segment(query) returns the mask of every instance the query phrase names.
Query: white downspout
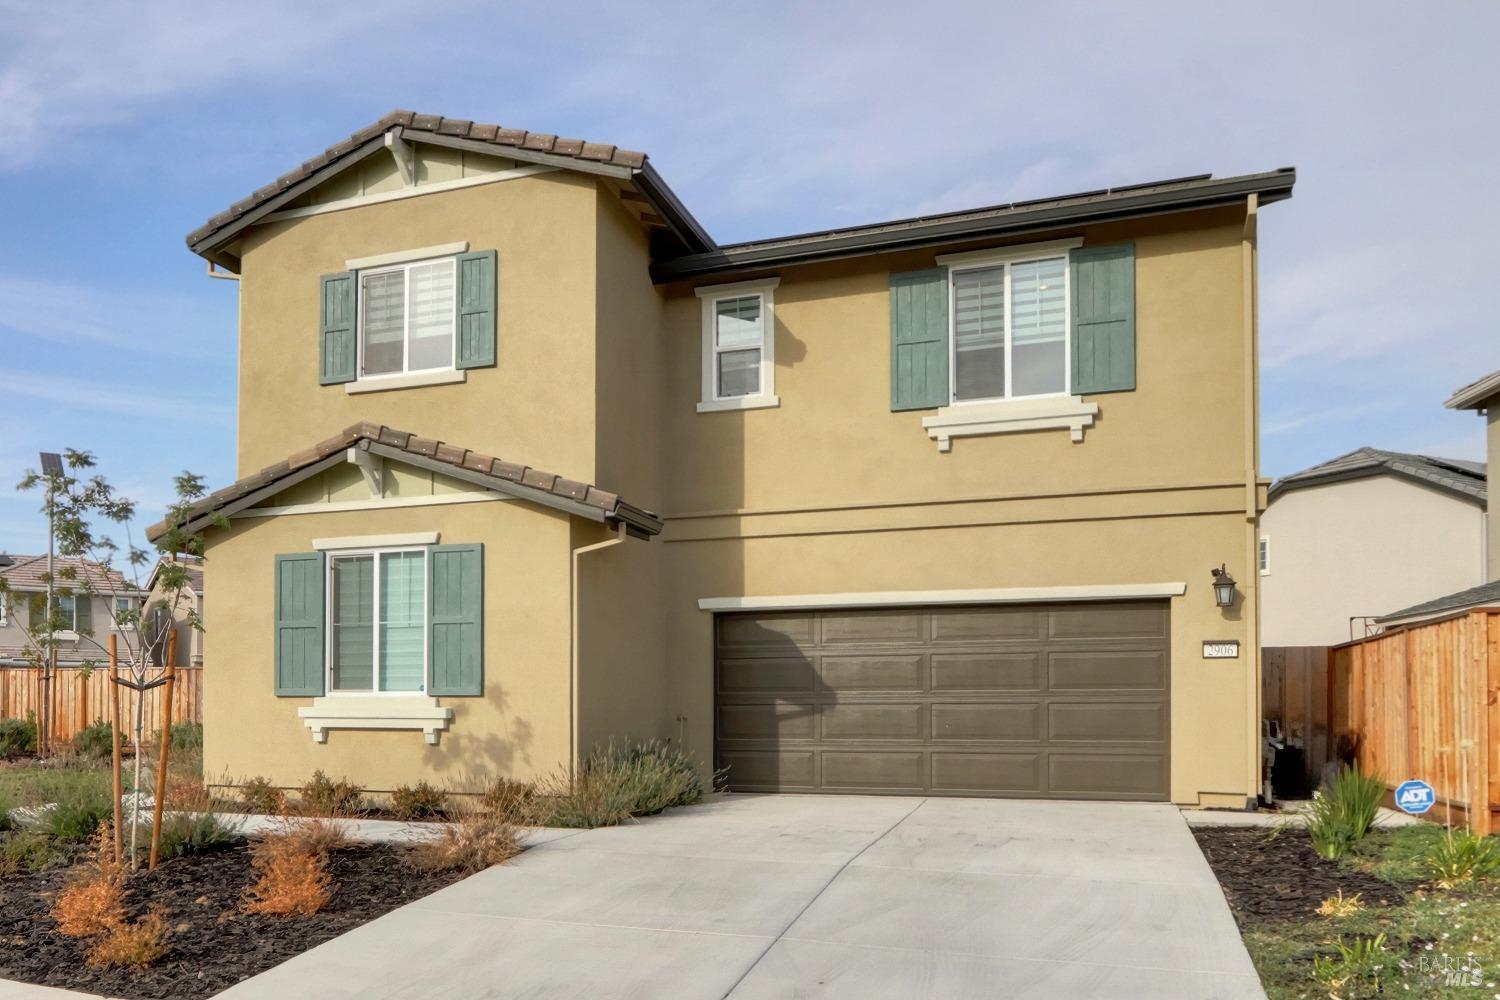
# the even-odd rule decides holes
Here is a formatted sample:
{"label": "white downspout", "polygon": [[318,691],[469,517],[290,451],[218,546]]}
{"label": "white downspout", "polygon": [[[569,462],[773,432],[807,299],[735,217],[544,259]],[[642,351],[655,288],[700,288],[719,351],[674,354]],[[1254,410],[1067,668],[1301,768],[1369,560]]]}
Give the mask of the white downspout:
{"label": "white downspout", "polygon": [[583,555],[618,545],[626,539],[626,524],[619,521],[613,538],[572,549],[570,581],[570,639],[571,659],[569,712],[570,757],[569,768],[570,780],[575,776],[577,763],[581,757],[581,749],[578,743],[578,721],[579,709],[578,700],[580,663],[579,650],[579,574],[580,562]]}

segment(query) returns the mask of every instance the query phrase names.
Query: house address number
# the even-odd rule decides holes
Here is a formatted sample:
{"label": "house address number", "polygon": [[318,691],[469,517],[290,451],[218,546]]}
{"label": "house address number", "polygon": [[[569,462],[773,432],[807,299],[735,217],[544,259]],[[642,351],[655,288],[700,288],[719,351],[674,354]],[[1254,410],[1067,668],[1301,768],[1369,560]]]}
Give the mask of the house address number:
{"label": "house address number", "polygon": [[1239,643],[1236,639],[1231,641],[1203,641],[1203,658],[1210,659],[1239,658]]}

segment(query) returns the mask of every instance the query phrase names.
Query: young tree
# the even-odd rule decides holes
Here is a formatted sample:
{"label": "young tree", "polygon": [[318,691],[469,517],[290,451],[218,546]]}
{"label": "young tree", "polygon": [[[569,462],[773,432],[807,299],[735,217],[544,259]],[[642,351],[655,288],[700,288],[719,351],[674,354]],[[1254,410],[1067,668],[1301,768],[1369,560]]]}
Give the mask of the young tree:
{"label": "young tree", "polygon": [[[126,611],[115,598],[137,596],[142,591],[141,574],[152,566],[153,555],[131,543],[128,523],[135,515],[136,503],[117,494],[103,476],[92,472],[96,463],[89,451],[65,450],[62,472],[46,475],[29,469],[17,488],[23,491],[43,490],[46,495],[43,510],[50,513],[59,554],[64,557],[49,580],[56,595],[80,601],[105,598],[118,640],[117,665],[128,686],[138,690],[130,736],[135,759],[130,828],[130,859],[135,864],[140,814],[145,688],[160,677],[165,643],[170,641],[174,631],[157,627],[133,600]],[[156,577],[164,606],[172,621],[183,608],[190,573],[176,558],[182,555],[203,557],[203,535],[184,531],[189,507],[205,493],[203,479],[186,471],[174,479],[175,498],[165,519],[172,526],[155,544],[165,558]],[[92,627],[63,620],[62,602],[53,600],[49,615],[45,601],[32,599],[23,641],[25,658],[36,665],[48,681],[64,628],[76,632],[78,645],[87,652],[80,668],[86,672],[98,666],[110,651]],[[95,529],[100,522],[125,526],[124,568],[117,572],[114,566],[122,547]],[[183,617],[190,629],[203,630],[198,610],[189,605]],[[6,588],[0,577],[0,593]]]}

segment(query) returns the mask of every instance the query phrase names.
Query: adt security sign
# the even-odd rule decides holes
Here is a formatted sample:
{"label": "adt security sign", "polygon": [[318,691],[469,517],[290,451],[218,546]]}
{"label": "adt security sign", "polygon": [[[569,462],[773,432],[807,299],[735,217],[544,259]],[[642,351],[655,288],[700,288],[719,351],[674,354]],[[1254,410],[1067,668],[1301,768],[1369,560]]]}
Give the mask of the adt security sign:
{"label": "adt security sign", "polygon": [[1431,785],[1421,780],[1408,780],[1395,789],[1394,798],[1398,807],[1409,814],[1420,815],[1429,811],[1435,803],[1435,794]]}

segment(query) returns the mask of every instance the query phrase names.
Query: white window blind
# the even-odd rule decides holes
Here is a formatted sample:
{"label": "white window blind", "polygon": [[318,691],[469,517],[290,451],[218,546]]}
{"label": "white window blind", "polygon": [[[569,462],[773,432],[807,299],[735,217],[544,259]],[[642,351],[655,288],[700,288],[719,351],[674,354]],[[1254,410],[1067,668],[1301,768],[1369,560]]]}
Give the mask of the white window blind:
{"label": "white window blind", "polygon": [[359,274],[361,375],[384,375],[452,367],[454,363],[454,334],[456,307],[456,264],[452,258],[390,267]]}
{"label": "white window blind", "polygon": [[1067,258],[1058,257],[952,271],[953,397],[956,402],[1063,393],[1067,391]]}

